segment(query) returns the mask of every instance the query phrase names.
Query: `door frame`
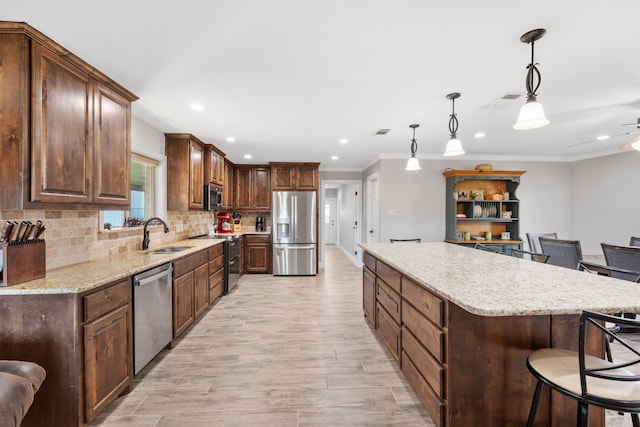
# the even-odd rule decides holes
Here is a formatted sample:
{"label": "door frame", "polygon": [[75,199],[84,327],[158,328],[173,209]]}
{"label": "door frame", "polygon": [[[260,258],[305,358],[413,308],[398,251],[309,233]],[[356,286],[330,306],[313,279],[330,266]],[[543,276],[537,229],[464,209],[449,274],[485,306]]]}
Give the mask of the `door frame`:
{"label": "door frame", "polygon": [[[327,184],[349,185],[347,184],[357,185],[359,194],[357,199],[360,206],[356,211],[356,220],[359,225],[356,231],[356,246],[358,249],[358,256],[355,257],[351,254],[352,259],[357,267],[362,267],[362,251],[357,244],[362,243],[362,218],[363,184],[363,180],[349,180],[327,179],[321,179],[319,189],[320,206],[324,206],[325,196],[325,188]],[[319,263],[318,264],[319,269],[324,269],[325,250],[324,246],[324,235],[325,231],[324,222],[324,209],[320,209],[320,215],[321,217],[319,221],[320,225],[318,244]],[[337,234],[337,242],[339,242],[340,236],[340,211],[339,204],[337,204],[337,216],[336,220]]]}
{"label": "door frame", "polygon": [[[335,220],[333,232],[333,245],[337,244],[338,238],[338,232],[339,228],[337,226],[338,216],[339,218],[337,199],[332,197],[328,199],[328,197],[324,199],[323,209],[327,204],[333,203],[333,209],[335,212]],[[325,228],[323,235],[326,239],[328,230]],[[323,217],[323,220],[326,221],[326,217]],[[327,242],[323,242],[323,244],[328,244]],[[328,225],[324,222],[325,227]]]}
{"label": "door frame", "polygon": [[[366,213],[367,223],[364,231],[366,235],[366,243],[372,243],[375,241],[370,239],[368,230],[375,229],[377,236],[375,242],[379,241],[380,232],[379,209],[380,180],[378,171],[366,177],[367,191],[367,207]],[[377,194],[375,207],[371,196],[372,192],[372,187],[374,180],[377,184]],[[373,224],[374,211],[379,214],[375,216],[376,220]]]}

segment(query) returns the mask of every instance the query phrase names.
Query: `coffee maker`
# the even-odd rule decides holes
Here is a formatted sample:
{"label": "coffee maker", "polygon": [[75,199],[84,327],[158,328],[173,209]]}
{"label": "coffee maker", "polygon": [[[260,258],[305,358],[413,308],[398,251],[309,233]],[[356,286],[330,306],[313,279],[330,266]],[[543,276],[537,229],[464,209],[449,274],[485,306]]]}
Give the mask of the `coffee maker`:
{"label": "coffee maker", "polygon": [[255,227],[256,231],[264,231],[264,217],[262,216],[257,216],[256,219],[256,223]]}

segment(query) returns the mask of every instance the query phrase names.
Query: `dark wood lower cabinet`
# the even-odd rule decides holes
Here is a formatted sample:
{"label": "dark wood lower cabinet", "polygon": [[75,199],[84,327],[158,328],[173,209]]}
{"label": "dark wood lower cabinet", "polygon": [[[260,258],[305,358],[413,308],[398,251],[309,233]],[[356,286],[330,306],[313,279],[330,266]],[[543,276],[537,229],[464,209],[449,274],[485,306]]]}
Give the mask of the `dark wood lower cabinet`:
{"label": "dark wood lower cabinet", "polygon": [[272,273],[272,249],[270,235],[266,234],[245,235],[244,257],[245,256],[244,264],[246,273]]}
{"label": "dark wood lower cabinet", "polygon": [[84,326],[85,364],[85,403],[87,420],[92,420],[110,403],[124,391],[132,386],[133,374],[131,353],[133,353],[132,324],[132,304],[128,304]]}
{"label": "dark wood lower cabinet", "polygon": [[[371,306],[375,304],[376,330],[394,358],[398,361],[405,376],[437,427],[480,426],[521,426],[526,424],[531,401],[536,385],[535,379],[526,368],[526,357],[538,348],[551,347],[578,349],[578,315],[478,316],[443,298],[395,270],[379,259],[373,261],[370,254],[365,253],[363,279],[363,309],[368,319]],[[574,401],[544,388],[536,419],[536,426],[556,426],[575,425],[577,406]],[[604,411],[594,407],[590,410],[590,427],[604,426]],[[588,350],[593,354],[603,354],[603,347],[601,343]],[[376,299],[372,301],[371,294],[375,288]]]}
{"label": "dark wood lower cabinet", "polygon": [[179,259],[173,262],[173,339],[177,338],[194,322],[197,317],[203,313],[209,305],[209,275],[208,271],[209,257],[209,253],[207,249],[202,250]]}
{"label": "dark wood lower cabinet", "polygon": [[209,307],[209,284],[208,263],[202,265],[194,270],[194,317],[197,318]]}
{"label": "dark wood lower cabinet", "polygon": [[37,363],[46,370],[46,377],[22,423],[22,427],[32,427],[83,426],[90,421],[114,399],[131,388],[133,379],[132,292],[131,277],[85,293],[3,295],[0,302],[0,359],[28,360]]}
{"label": "dark wood lower cabinet", "polygon": [[369,322],[375,327],[375,316],[376,294],[376,290],[375,286],[376,280],[375,274],[365,266],[363,269],[363,310],[366,317]]}

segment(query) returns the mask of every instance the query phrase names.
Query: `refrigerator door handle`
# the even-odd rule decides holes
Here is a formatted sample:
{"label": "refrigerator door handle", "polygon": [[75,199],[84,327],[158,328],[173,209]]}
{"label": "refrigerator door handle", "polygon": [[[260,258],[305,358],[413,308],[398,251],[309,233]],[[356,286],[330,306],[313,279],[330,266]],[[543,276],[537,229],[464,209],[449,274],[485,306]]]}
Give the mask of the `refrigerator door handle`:
{"label": "refrigerator door handle", "polygon": [[298,211],[297,206],[297,196],[293,195],[291,199],[292,199],[292,230],[293,242],[298,242],[297,218]]}

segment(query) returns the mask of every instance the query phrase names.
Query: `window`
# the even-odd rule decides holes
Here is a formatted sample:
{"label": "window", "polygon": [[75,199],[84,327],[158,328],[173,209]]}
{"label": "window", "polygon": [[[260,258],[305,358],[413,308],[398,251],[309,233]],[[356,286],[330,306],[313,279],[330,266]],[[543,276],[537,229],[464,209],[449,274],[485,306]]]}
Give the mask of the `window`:
{"label": "window", "polygon": [[132,152],[131,159],[131,203],[129,211],[114,210],[108,211],[101,211],[100,220],[100,229],[110,229],[141,226],[145,220],[154,216],[155,196],[155,169],[159,163],[158,161]]}

